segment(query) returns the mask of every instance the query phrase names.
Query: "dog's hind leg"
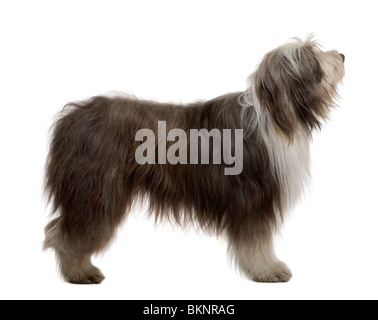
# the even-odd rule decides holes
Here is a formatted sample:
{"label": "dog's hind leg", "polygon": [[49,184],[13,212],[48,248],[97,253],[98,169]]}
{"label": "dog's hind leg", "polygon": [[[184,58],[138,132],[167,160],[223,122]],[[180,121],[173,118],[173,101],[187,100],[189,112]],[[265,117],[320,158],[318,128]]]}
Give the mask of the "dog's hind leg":
{"label": "dog's hind leg", "polygon": [[91,262],[91,254],[80,249],[80,245],[75,248],[75,243],[69,239],[70,235],[64,227],[62,223],[62,217],[59,217],[48,224],[45,229],[46,237],[44,244],[44,249],[51,248],[55,250],[58,266],[61,274],[67,282],[79,284],[92,284],[101,283],[105,278],[99,269],[93,266]]}
{"label": "dog's hind leg", "polygon": [[101,283],[105,278],[99,269],[93,266],[91,262],[91,255],[87,250],[83,250],[80,245],[76,245],[75,242],[70,239],[70,235],[63,225],[62,217],[59,217],[48,224],[45,229],[46,237],[44,244],[44,249],[51,248],[55,250],[58,266],[61,274],[67,282],[79,284],[92,284]]}
{"label": "dog's hind leg", "polygon": [[45,248],[53,248],[56,253],[61,273],[67,282],[78,283],[100,283],[104,278],[101,272],[91,264],[91,256],[102,252],[106,249],[127,212],[133,194],[133,169],[128,168],[135,165],[133,147],[133,135],[127,136],[128,121],[127,108],[123,101],[104,97],[95,97],[87,101],[70,104],[55,124],[46,167],[46,176],[45,187],[54,214],[59,214],[58,218],[52,221],[46,228]]}
{"label": "dog's hind leg", "polygon": [[86,190],[85,198],[80,199],[70,199],[69,206],[60,208],[60,216],[52,221],[46,226],[45,231],[46,236],[44,244],[45,249],[50,248],[54,249],[61,274],[67,282],[79,284],[93,284],[100,283],[105,279],[100,270],[92,265],[91,260],[92,255],[103,252],[113,238],[117,228],[123,219],[126,213],[125,201],[121,200],[117,201],[115,189],[108,188],[103,188],[102,194],[98,195],[96,189],[92,189]]}

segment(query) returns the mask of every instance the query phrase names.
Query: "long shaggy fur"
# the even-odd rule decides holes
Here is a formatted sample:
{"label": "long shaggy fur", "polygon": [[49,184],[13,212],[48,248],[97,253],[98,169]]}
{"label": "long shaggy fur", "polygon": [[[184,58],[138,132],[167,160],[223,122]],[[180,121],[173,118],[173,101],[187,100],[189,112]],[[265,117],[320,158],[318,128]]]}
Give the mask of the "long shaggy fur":
{"label": "long shaggy fur", "polygon": [[[249,88],[244,92],[233,93],[209,101],[183,105],[164,104],[127,97],[112,97],[100,96],[66,106],[53,127],[52,139],[46,167],[46,188],[53,212],[58,216],[46,226],[45,248],[54,248],[62,274],[67,281],[75,283],[100,283],[104,278],[100,271],[90,263],[90,256],[104,250],[112,239],[118,226],[125,218],[136,199],[149,200],[150,213],[157,219],[166,218],[181,225],[194,223],[209,233],[225,234],[229,241],[229,252],[242,271],[252,280],[268,282],[288,281],[291,276],[290,270],[274,256],[273,236],[288,210],[297,200],[309,175],[309,142],[313,129],[319,128],[333,105],[337,86],[344,74],[343,57],[335,51],[322,52],[317,44],[309,38],[304,42],[298,39],[267,54],[256,71],[249,79]],[[166,121],[168,130],[181,127],[189,136],[190,129],[244,129],[243,150],[243,172],[239,175],[224,175],[224,165],[202,164],[174,165],[170,164],[140,165],[135,161],[135,152],[140,143],[134,139],[138,130],[148,128],[158,136],[158,121]]]}

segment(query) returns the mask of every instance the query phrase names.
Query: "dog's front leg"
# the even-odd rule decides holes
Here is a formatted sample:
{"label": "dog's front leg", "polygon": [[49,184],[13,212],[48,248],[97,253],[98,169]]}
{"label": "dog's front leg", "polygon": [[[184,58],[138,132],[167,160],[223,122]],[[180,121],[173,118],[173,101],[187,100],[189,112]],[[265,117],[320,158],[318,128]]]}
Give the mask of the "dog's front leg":
{"label": "dog's front leg", "polygon": [[268,282],[272,283],[279,282],[288,282],[292,276],[290,269],[281,261],[276,256],[274,251],[272,235],[270,234],[264,237],[247,237],[244,239],[238,239],[236,240],[229,236],[229,251],[240,271],[250,279],[256,282]]}

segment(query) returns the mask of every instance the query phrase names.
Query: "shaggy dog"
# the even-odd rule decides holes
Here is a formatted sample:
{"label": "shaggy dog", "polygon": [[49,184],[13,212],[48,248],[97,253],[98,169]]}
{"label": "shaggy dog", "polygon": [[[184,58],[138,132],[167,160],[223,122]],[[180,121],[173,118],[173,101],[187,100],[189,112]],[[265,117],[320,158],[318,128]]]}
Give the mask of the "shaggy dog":
{"label": "shaggy dog", "polygon": [[[313,130],[321,127],[337,97],[337,87],[344,75],[344,56],[336,51],[323,52],[311,37],[304,41],[296,39],[268,53],[250,78],[247,90],[222,96],[209,101],[184,105],[164,104],[121,96],[114,97],[98,96],[82,102],[72,103],[66,106],[55,123],[46,168],[46,191],[52,204],[52,213],[58,215],[45,228],[46,237],[44,247],[55,250],[61,273],[66,281],[80,284],[100,283],[104,278],[100,270],[91,264],[91,256],[103,251],[115,235],[117,228],[127,215],[135,200],[148,200],[150,213],[158,220],[166,218],[183,226],[193,223],[207,232],[224,235],[228,239],[229,252],[238,267],[250,279],[259,282],[288,282],[292,275],[287,266],[275,256],[273,244],[273,237],[289,209],[297,202],[309,177],[309,144]],[[139,149],[149,136],[139,134],[142,129],[158,137],[161,133],[159,126],[162,122],[168,130],[179,128],[180,132],[189,135],[193,129],[202,129],[206,132],[243,130],[242,139],[223,140],[223,149],[241,155],[242,169],[234,174],[224,174],[230,163],[215,161],[215,147],[205,150],[214,134],[207,135],[208,143],[200,145],[196,152],[206,151],[210,158],[208,163],[188,163],[182,155],[195,149],[176,137],[163,141],[168,149],[176,144],[179,156],[174,164],[163,160],[159,144],[163,138],[148,141],[150,148]],[[137,162],[137,153],[144,158]]]}

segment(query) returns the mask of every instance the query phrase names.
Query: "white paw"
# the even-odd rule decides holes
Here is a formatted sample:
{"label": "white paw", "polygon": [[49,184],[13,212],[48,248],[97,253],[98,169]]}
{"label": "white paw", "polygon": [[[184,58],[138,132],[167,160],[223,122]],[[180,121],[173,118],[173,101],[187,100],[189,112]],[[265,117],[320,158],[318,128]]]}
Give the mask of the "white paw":
{"label": "white paw", "polygon": [[292,278],[292,274],[290,270],[286,265],[286,264],[280,261],[275,262],[267,264],[266,265],[262,264],[248,270],[247,274],[250,279],[256,282],[269,283],[277,283],[288,282]]}

